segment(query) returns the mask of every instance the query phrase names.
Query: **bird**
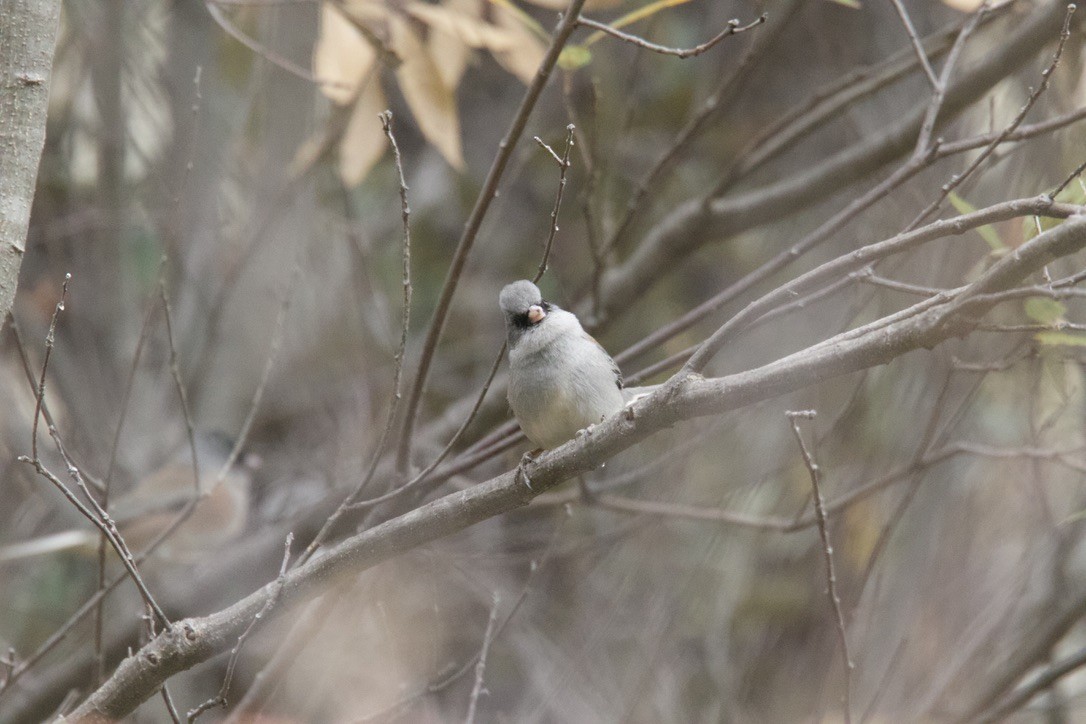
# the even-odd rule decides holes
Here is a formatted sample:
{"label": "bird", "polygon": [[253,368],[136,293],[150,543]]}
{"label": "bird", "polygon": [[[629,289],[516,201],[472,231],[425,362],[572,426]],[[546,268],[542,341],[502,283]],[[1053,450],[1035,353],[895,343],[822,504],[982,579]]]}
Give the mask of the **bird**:
{"label": "bird", "polygon": [[[234,465],[219,483],[219,472],[233,448],[230,440],[223,433],[198,431],[195,438],[199,468],[198,486],[201,497],[188,517],[155,551],[158,558],[178,563],[192,563],[238,536],[244,529],[248,520],[251,473],[259,463],[254,457]],[[187,445],[174,459],[146,476],[110,505],[109,512],[128,548],[135,554],[147,546],[172,523],[194,496],[193,473],[190,450]],[[68,530],[0,547],[0,564],[70,550],[86,554],[96,551],[100,533],[89,525],[83,528]]]}
{"label": "bird", "polygon": [[[627,401],[620,369],[603,347],[584,330],[576,315],[542,298],[539,288],[532,281],[520,280],[504,286],[499,297],[499,306],[504,315],[509,358],[508,402],[525,435],[537,449],[522,459],[521,470],[542,451],[557,447],[613,414],[623,409]],[[524,473],[525,480],[530,488],[530,481]]]}

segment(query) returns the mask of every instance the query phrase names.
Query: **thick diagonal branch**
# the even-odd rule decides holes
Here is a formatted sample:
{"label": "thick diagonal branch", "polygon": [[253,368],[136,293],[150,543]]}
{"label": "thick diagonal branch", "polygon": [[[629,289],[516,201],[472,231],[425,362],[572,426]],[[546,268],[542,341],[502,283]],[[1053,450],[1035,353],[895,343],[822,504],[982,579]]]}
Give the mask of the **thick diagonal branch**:
{"label": "thick diagonal branch", "polygon": [[[919,312],[895,314],[896,320],[865,333],[849,332],[759,368],[711,380],[695,375],[681,379],[595,427],[592,434],[570,442],[542,456],[532,467],[532,490],[517,481],[514,470],[458,493],[453,493],[354,536],[288,574],[282,584],[280,611],[315,595],[336,578],[355,575],[387,559],[528,503],[533,497],[578,474],[587,472],[621,451],[682,420],[726,412],[834,377],[886,363],[908,352],[932,346],[969,330],[968,321],[987,311],[985,295],[1011,287],[1053,260],[1086,249],[1086,216],[1078,215],[1024,244],[959,293],[924,303]],[[117,667],[116,673],[71,714],[70,721],[108,721],[122,719],[157,691],[173,675],[228,649],[276,589],[266,586],[214,615],[177,622]]]}

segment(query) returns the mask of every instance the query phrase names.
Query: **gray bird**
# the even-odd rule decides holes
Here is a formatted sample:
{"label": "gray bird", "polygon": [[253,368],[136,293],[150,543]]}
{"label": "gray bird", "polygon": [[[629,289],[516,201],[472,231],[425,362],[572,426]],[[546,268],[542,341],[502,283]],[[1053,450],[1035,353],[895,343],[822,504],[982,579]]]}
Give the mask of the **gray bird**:
{"label": "gray bird", "polygon": [[540,449],[552,449],[573,438],[580,431],[621,410],[625,402],[620,370],[602,346],[584,330],[575,315],[543,300],[539,289],[530,281],[520,280],[503,287],[499,300],[507,328],[510,370],[508,401],[527,438]]}

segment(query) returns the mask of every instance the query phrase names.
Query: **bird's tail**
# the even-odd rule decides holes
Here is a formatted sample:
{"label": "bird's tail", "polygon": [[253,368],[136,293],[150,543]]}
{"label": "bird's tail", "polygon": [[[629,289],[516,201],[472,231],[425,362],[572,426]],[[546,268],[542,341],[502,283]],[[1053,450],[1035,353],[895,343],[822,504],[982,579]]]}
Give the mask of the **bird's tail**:
{"label": "bird's tail", "polygon": [[657,385],[653,385],[634,387],[623,388],[622,393],[626,407],[653,393],[663,385]]}
{"label": "bird's tail", "polygon": [[5,546],[0,546],[0,563],[9,562],[51,553],[92,546],[96,543],[98,536],[96,532],[85,530],[71,530]]}

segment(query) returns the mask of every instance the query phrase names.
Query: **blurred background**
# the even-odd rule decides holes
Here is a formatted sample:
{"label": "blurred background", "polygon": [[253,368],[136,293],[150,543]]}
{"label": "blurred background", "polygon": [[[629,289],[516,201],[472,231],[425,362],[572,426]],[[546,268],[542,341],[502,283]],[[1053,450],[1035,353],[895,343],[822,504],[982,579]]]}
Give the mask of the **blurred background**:
{"label": "blurred background", "polygon": [[[477,721],[843,721],[844,668],[811,501],[811,483],[784,411],[817,409],[800,427],[820,467],[850,658],[851,716],[868,721],[995,719],[1084,721],[1086,677],[1061,676],[1006,714],[1007,694],[1086,647],[1086,560],[1082,546],[1084,486],[1081,300],[1005,303],[967,337],[721,416],[692,420],[636,446],[588,477],[588,486],[619,498],[679,505],[668,513],[589,503],[569,484],[521,509],[400,556],[350,580],[334,581],[320,598],[253,634],[239,660],[226,712],[242,721],[446,721],[465,717],[486,642]],[[376,114],[390,108],[410,192],[412,301],[404,377],[409,385],[459,235],[565,2],[513,0],[214,0],[66,0],[54,66],[47,134],[14,316],[0,343],[0,547],[90,525],[27,464],[36,399],[19,350],[37,376],[65,273],[73,274],[49,366],[45,401],[72,459],[120,497],[171,464],[173,494],[192,487],[185,418],[170,364],[174,354],[195,430],[237,441],[253,415],[234,473],[245,485],[214,537],[199,531],[142,564],[150,587],[172,617],[213,613],[276,577],[287,531],[300,551],[371,464],[391,399],[400,331],[402,228],[397,171]],[[768,20],[690,60],[660,55],[581,28],[574,36],[518,143],[462,276],[419,410],[410,463],[416,472],[432,462],[467,416],[505,336],[496,296],[506,282],[535,275],[550,227],[560,168],[531,136],[563,153],[570,122],[577,134],[543,294],[578,314],[604,346],[616,355],[787,250],[906,162],[917,136],[901,124],[925,110],[933,93],[893,4],[871,0],[588,0],[585,14],[666,46],[693,47],[738,21]],[[936,134],[949,142],[1003,130],[1039,85],[1057,43],[1064,5],[1015,0],[984,20],[968,40],[952,78],[972,78],[969,92],[950,100]],[[96,662],[93,611],[0,693],[0,721],[40,721],[92,688],[147,632],[137,591],[126,582],[104,600],[101,667]],[[810,251],[670,339],[620,361],[627,377],[700,341],[750,300],[830,258],[901,232],[975,156],[977,150],[936,160]],[[86,546],[0,563],[0,649],[24,662],[96,592],[98,553]],[[915,294],[855,279],[746,333],[713,360],[712,375],[748,370],[905,307]],[[1086,157],[1086,126],[1070,123],[998,149],[938,210],[943,216],[1052,190]],[[880,265],[877,274],[924,288],[955,288],[1037,232],[1032,216],[937,241]],[[528,446],[523,440],[429,486],[424,495],[346,517],[331,540],[512,468]],[[1086,104],[1078,19],[1057,68],[1025,123],[1066,116]],[[938,72],[972,6],[904,2]],[[501,372],[449,459],[455,461],[510,420]],[[626,272],[687,205],[721,198],[724,210],[705,222],[687,217],[672,251],[637,275]],[[170,680],[179,710],[190,709],[218,691],[227,661],[222,656]],[[363,499],[403,483],[391,461],[394,439]],[[53,471],[66,470],[41,423],[38,446]],[[135,721],[170,721],[158,697],[141,706]],[[1050,265],[1052,280],[1079,272],[1081,256]],[[1076,180],[1059,199],[1082,203],[1086,190]],[[170,298],[169,330],[160,289]]]}

